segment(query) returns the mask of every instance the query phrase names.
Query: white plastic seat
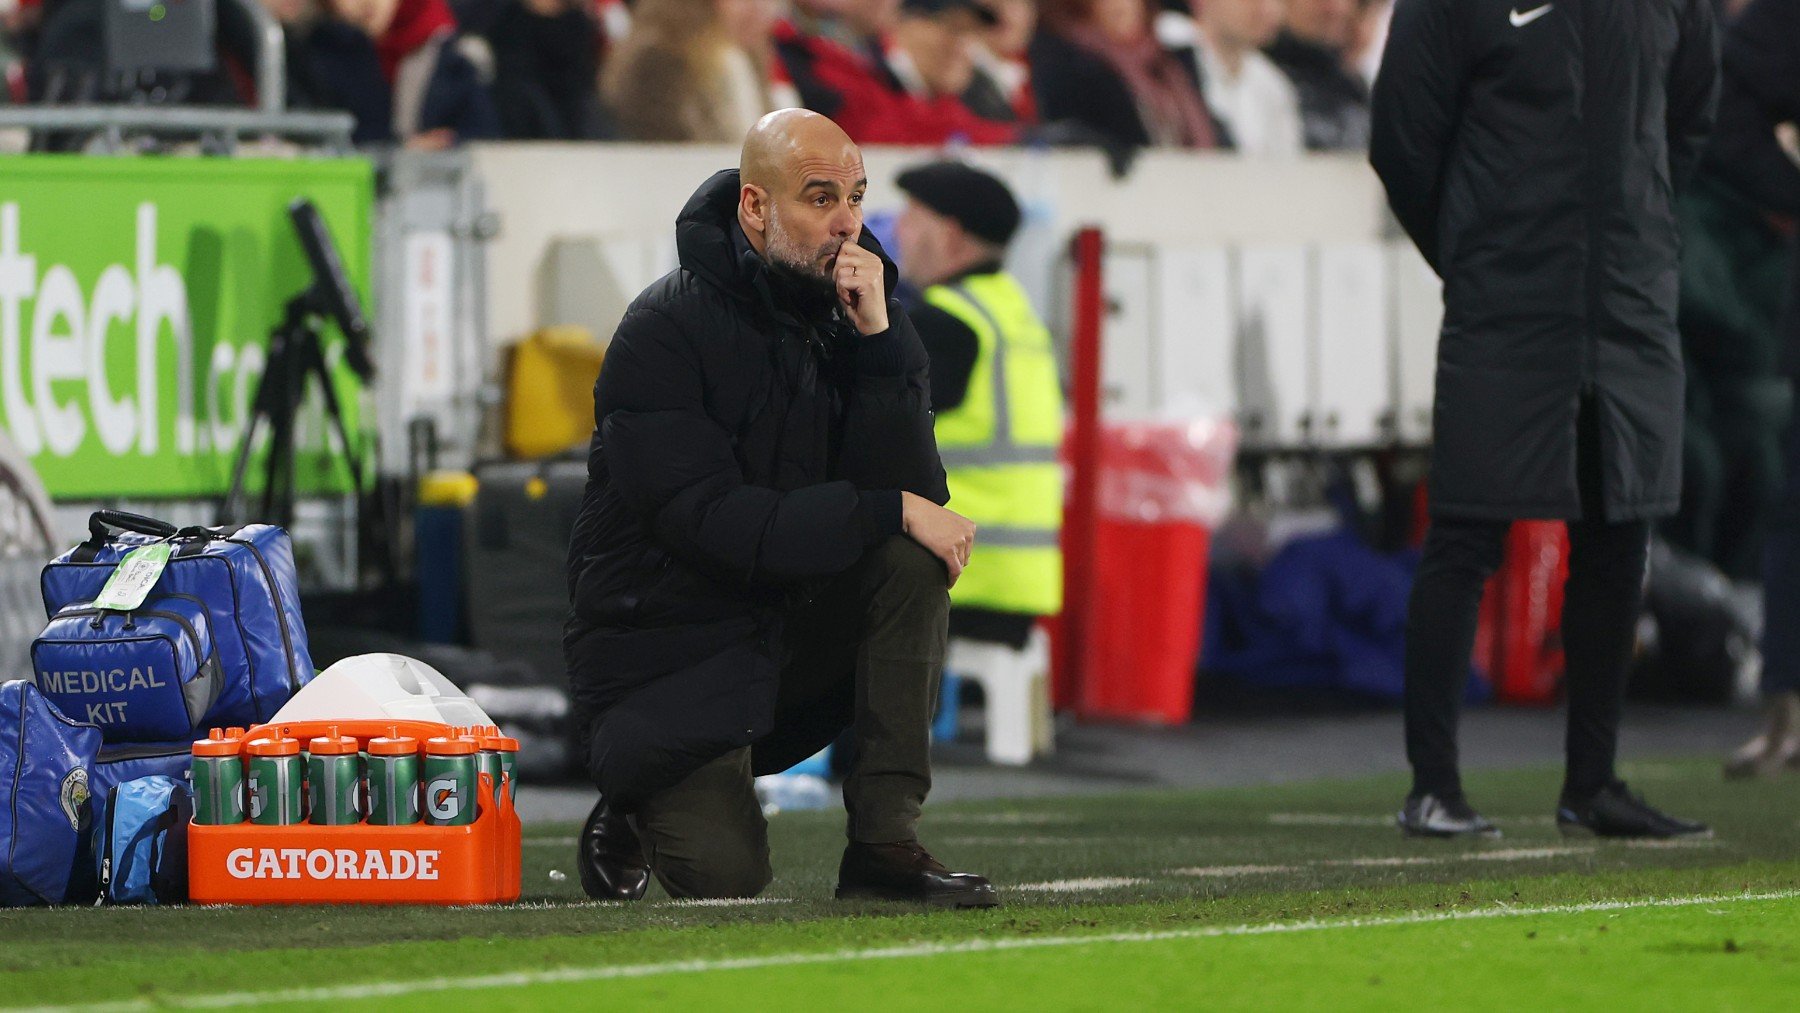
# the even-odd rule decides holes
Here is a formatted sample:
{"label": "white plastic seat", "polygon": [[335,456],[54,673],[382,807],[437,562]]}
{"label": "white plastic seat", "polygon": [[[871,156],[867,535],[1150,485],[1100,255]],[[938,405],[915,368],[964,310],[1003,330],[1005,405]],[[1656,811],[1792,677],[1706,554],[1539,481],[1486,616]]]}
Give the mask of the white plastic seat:
{"label": "white plastic seat", "polygon": [[1053,724],[1050,711],[1049,688],[1050,653],[1048,636],[1042,627],[1034,627],[1023,649],[1015,649],[1006,644],[955,637],[949,641],[945,668],[952,674],[981,684],[985,701],[986,753],[992,763],[1015,766],[1029,764],[1036,755],[1048,755],[1053,749]]}

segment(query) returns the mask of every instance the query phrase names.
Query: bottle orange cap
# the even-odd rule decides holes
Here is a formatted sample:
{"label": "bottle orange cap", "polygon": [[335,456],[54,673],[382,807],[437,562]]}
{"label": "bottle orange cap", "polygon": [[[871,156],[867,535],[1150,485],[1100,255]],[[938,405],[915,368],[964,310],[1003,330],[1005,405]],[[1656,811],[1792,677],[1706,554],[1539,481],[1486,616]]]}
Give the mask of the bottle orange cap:
{"label": "bottle orange cap", "polygon": [[220,729],[213,729],[208,738],[194,741],[192,745],[192,756],[236,756],[240,754],[242,744],[237,737],[222,737]]}
{"label": "bottle orange cap", "polygon": [[331,726],[328,735],[315,737],[310,740],[309,752],[316,755],[343,755],[356,753],[359,749],[357,740],[352,737],[339,735],[337,726]]}
{"label": "bottle orange cap", "polygon": [[497,729],[493,729],[491,733],[483,735],[479,740],[481,749],[490,751],[517,752],[519,748],[519,744],[516,738],[499,734]]}
{"label": "bottle orange cap", "polygon": [[401,736],[397,726],[390,726],[386,735],[372,738],[368,741],[368,750],[371,755],[389,756],[410,754],[418,752],[418,741],[410,736]]}
{"label": "bottle orange cap", "polygon": [[245,751],[254,756],[280,756],[297,755],[300,751],[300,743],[296,738],[253,739],[244,746]]}
{"label": "bottle orange cap", "polygon": [[389,756],[415,754],[419,749],[417,740],[408,736],[388,737],[384,736],[369,739],[368,752],[372,755]]}
{"label": "bottle orange cap", "polygon": [[477,744],[473,739],[460,738],[434,737],[427,740],[426,745],[426,752],[430,755],[471,755],[479,751]]}

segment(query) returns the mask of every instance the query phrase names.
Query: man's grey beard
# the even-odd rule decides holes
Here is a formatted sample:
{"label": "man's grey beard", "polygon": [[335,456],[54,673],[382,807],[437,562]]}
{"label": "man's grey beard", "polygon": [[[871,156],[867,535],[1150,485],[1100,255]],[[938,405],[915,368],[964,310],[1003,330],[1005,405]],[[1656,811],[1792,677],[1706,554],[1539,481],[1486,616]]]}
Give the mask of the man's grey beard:
{"label": "man's grey beard", "polygon": [[821,266],[817,262],[828,253],[835,255],[843,243],[837,239],[813,251],[798,251],[775,220],[771,218],[767,248],[767,260],[777,276],[800,292],[817,297],[835,298],[836,287],[832,272],[833,261]]}

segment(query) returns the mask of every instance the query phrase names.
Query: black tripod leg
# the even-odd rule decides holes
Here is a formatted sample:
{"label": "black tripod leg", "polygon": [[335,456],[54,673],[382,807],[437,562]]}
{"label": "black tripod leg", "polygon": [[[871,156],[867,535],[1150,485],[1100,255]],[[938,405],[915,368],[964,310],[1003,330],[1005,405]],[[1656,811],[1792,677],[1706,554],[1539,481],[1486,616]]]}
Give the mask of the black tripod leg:
{"label": "black tripod leg", "polygon": [[344,458],[352,479],[354,494],[360,497],[363,490],[362,467],[360,448],[351,442],[335,387],[321,351],[315,342],[309,355],[309,369],[319,382],[327,417],[339,437],[343,450]]}
{"label": "black tripod leg", "polygon": [[[219,506],[218,522],[222,524],[238,520],[237,513],[244,505],[245,491],[244,484],[260,422],[269,422],[279,443],[282,403],[287,400],[285,389],[291,382],[291,371],[287,364],[291,342],[286,328],[277,328],[270,336],[269,350],[239,445],[229,487]],[[266,485],[262,514],[267,515]],[[272,444],[270,454],[274,455],[276,447]]]}
{"label": "black tripod leg", "polygon": [[265,485],[262,495],[260,515],[255,519],[289,528],[292,522],[293,423],[293,412],[291,408],[284,417],[276,417],[271,420],[271,440],[268,457],[265,463]]}
{"label": "black tripod leg", "polygon": [[244,481],[259,421],[264,418],[259,404],[251,413],[245,425],[234,464],[231,481],[218,507],[216,522],[221,525],[233,522],[240,506],[244,491]]}

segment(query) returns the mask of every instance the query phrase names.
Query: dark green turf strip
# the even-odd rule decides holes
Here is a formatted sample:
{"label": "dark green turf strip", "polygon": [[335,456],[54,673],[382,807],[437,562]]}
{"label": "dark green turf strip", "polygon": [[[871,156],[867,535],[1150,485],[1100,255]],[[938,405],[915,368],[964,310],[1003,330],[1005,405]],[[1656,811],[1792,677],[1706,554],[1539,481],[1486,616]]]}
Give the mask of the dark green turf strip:
{"label": "dark green turf strip", "polygon": [[[650,960],[902,941],[1275,921],[1509,902],[1539,905],[1602,899],[1792,889],[1800,884],[1800,780],[1725,784],[1712,762],[1641,764],[1626,771],[1659,805],[1714,821],[1720,836],[1711,846],[1659,849],[1560,839],[1547,819],[1559,776],[1551,769],[1471,777],[1472,797],[1509,832],[1492,843],[1407,841],[1383,824],[1405,784],[1395,777],[1228,790],[1031,800],[932,807],[925,836],[950,863],[985,871],[1000,883],[1008,908],[992,913],[922,915],[887,905],[845,906],[828,899],[841,838],[837,813],[784,813],[771,824],[778,876],[768,895],[792,902],[743,908],[683,908],[660,904],[568,907],[579,895],[566,844],[525,849],[527,892],[541,904],[512,908],[81,909],[0,911],[0,973],[13,988],[0,1001],[11,1004],[132,995],[145,988],[167,994],[417,976]],[[1019,890],[1020,884],[1097,877],[1144,881],[1066,896]],[[1173,868],[1276,867],[1238,875],[1170,875]],[[574,827],[533,828],[535,838],[573,836]],[[553,867],[570,874],[559,884],[548,876]],[[1351,864],[1364,858],[1403,864]]]}

